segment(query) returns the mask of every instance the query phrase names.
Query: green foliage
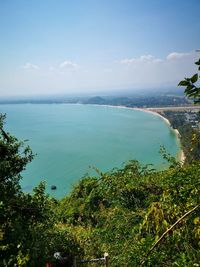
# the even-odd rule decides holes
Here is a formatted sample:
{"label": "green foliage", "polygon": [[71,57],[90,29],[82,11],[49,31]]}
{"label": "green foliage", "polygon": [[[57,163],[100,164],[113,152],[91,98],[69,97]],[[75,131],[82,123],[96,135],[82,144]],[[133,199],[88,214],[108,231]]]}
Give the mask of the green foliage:
{"label": "green foliage", "polygon": [[198,61],[194,63],[198,66],[198,68],[199,72],[200,70],[200,59],[198,59]]}
{"label": "green foliage", "polygon": [[[60,211],[66,210],[64,214],[58,212],[58,220],[62,222],[63,226],[71,229],[80,246],[83,250],[86,257],[97,257],[108,251],[111,258],[111,266],[139,266],[146,253],[163,232],[175,222],[186,212],[200,202],[200,162],[194,162],[189,165],[180,166],[179,164],[173,164],[170,169],[160,172],[153,170],[148,167],[144,168],[137,161],[131,161],[121,169],[112,171],[108,173],[101,174],[99,179],[92,177],[84,178],[74,189],[70,195],[58,203],[57,210]],[[193,266],[192,263],[198,263],[200,259],[199,250],[199,235],[200,231],[199,226],[200,213],[198,210],[172,231],[148,259],[145,266],[163,266],[164,262],[168,266]]]}
{"label": "green foliage", "polygon": [[[200,158],[200,133],[198,130],[192,129],[192,127],[188,125],[188,126],[178,124],[178,126],[176,122],[175,123],[180,132],[181,136],[181,141],[184,149],[186,153],[187,158],[186,158],[188,162],[192,161],[193,160],[199,160]],[[194,102],[195,104],[200,103],[200,94],[199,77],[200,79],[199,73],[197,73],[192,76],[193,77],[187,78],[179,82],[178,86],[184,86],[185,88],[185,93],[187,97],[191,98]],[[195,63],[198,67],[198,71],[200,71],[200,59]],[[173,117],[172,121],[173,123],[174,119]]]}
{"label": "green foliage", "polygon": [[[193,77],[187,78],[179,82],[178,86],[182,86],[186,87],[185,92],[186,96],[193,99],[195,103],[200,103],[200,87],[197,85],[196,84],[198,81],[199,77],[200,77],[198,73],[197,73],[192,76]],[[200,59],[195,63],[198,67],[199,72],[200,70]]]}
{"label": "green foliage", "polygon": [[0,267],[12,267],[16,265],[21,266],[33,267],[38,266],[44,266],[47,260],[53,261],[53,253],[60,250],[66,252],[70,255],[69,260],[71,260],[73,253],[79,254],[79,247],[76,242],[66,230],[61,227],[56,226],[57,222],[54,211],[55,201],[45,194],[45,187],[44,183],[39,184],[33,191],[33,195],[27,194],[22,192],[19,183],[21,177],[21,173],[25,168],[27,163],[33,159],[33,155],[29,147],[22,142],[20,142],[14,137],[4,131],[3,126],[3,121],[6,117],[1,115],[0,120],[0,205]]}

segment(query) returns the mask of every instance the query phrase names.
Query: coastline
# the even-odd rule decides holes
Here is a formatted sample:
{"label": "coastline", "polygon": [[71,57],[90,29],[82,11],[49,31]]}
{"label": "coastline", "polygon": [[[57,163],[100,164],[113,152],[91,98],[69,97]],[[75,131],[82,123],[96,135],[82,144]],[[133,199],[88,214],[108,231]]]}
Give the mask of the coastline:
{"label": "coastline", "polygon": [[128,107],[120,105],[119,106],[109,105],[92,104],[90,105],[101,106],[113,108],[122,108],[132,110],[136,110],[152,114],[152,115],[159,116],[174,132],[179,142],[180,146],[180,150],[177,154],[177,158],[180,163],[181,164],[183,165],[185,161],[186,157],[182,148],[181,149],[181,145],[180,136],[181,136],[178,130],[173,128],[169,120],[158,112],[154,111],[153,111],[149,108],[136,108]]}
{"label": "coastline", "polygon": [[181,136],[178,130],[179,129],[174,129],[171,124],[169,120],[165,117],[159,113],[155,111],[147,110],[149,109],[145,110],[147,109],[142,109],[143,111],[152,113],[153,114],[158,116],[164,120],[166,124],[170,125],[169,126],[174,132],[177,137],[178,140],[180,144],[180,150],[177,155],[177,157],[178,161],[182,164],[184,164],[186,157],[182,148],[181,147],[181,143],[180,138]]}

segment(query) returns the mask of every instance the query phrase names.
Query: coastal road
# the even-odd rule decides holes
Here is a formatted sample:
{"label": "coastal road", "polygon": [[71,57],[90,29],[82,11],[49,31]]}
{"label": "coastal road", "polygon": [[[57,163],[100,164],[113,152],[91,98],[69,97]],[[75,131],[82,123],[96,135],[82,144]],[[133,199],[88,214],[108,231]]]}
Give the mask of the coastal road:
{"label": "coastal road", "polygon": [[161,107],[145,108],[147,110],[155,112],[171,111],[177,111],[175,112],[181,111],[179,112],[190,111],[196,111],[196,112],[200,111],[200,105],[192,105],[188,106],[177,106]]}

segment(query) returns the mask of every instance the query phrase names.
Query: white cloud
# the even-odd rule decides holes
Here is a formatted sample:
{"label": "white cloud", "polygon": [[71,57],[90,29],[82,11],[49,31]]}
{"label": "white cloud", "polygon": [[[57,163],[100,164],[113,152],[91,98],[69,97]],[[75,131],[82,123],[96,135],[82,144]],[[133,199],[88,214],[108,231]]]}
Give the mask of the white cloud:
{"label": "white cloud", "polygon": [[118,61],[118,65],[116,65],[116,73],[118,70],[118,74],[115,73],[116,81],[118,78],[119,82],[123,83],[124,87],[131,85],[137,87],[143,86],[148,87],[160,86],[164,85],[171,86],[176,86],[181,79],[186,76],[190,76],[196,71],[196,67],[194,63],[198,56],[194,51],[180,53],[182,52],[173,52],[161,58],[156,57],[150,54],[144,55],[138,56],[140,57],[125,58]]}
{"label": "white cloud", "polygon": [[79,65],[68,60],[65,61],[61,63],[60,63],[59,67],[62,69],[67,69],[71,70],[74,69],[78,69],[79,67]]}
{"label": "white cloud", "polygon": [[185,53],[174,52],[170,53],[167,57],[166,56],[167,60],[176,60],[185,58],[191,55],[191,53]]}
{"label": "white cloud", "polygon": [[[9,72],[5,71],[0,73],[0,86],[1,94],[4,87],[4,95],[12,91],[14,95],[16,88],[20,88],[20,92],[26,94],[42,94],[74,92],[95,91],[105,90],[105,88],[111,89],[131,88],[129,89],[140,88],[150,88],[166,86],[175,87],[182,78],[191,76],[192,74],[196,72],[195,60],[197,60],[199,55],[193,51],[187,51],[182,53],[176,52],[171,53],[159,58],[151,54],[145,54],[137,57],[121,58],[113,62],[105,61],[108,63],[100,66],[98,65],[87,65],[87,68],[79,67],[74,61],[66,60],[58,63],[52,62],[48,65],[44,63],[40,67],[31,63],[27,63],[20,69],[16,69],[16,72]],[[27,75],[24,75],[25,68]],[[171,60],[175,58],[177,60]]]}
{"label": "white cloud", "polygon": [[135,63],[135,58],[131,58],[129,59],[128,58],[120,60],[120,63],[126,65],[132,65],[130,64]]}
{"label": "white cloud", "polygon": [[129,58],[123,59],[119,62],[122,64],[127,65],[132,65],[136,63],[157,63],[162,62],[162,60],[158,58],[156,58],[153,56],[149,54],[150,55],[143,55],[137,58]]}
{"label": "white cloud", "polygon": [[154,56],[150,55],[142,55],[141,57],[140,55],[139,61],[152,61],[154,58]]}
{"label": "white cloud", "polygon": [[184,53],[177,52],[173,52],[167,55],[166,58],[163,59],[157,58],[154,56],[150,54],[148,55],[141,55],[140,57],[134,58],[127,58],[120,60],[120,63],[124,65],[138,65],[138,63],[142,64],[143,62],[143,65],[147,63],[149,64],[152,63],[163,63],[172,61],[173,62],[180,60],[184,60],[190,59],[194,60],[195,56],[194,50],[190,52],[182,52]]}
{"label": "white cloud", "polygon": [[31,63],[25,63],[27,64],[23,65],[23,68],[29,70],[38,70],[39,68],[39,66]]}

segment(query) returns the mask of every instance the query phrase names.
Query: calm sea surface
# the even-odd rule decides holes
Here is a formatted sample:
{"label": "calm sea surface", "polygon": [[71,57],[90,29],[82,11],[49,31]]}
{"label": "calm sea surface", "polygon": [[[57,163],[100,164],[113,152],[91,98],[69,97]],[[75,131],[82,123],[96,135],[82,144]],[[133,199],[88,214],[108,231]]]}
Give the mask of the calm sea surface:
{"label": "calm sea surface", "polygon": [[[19,104],[15,105],[0,105],[0,113],[7,113],[5,129],[21,140],[29,139],[28,143],[31,147],[36,156],[32,163],[28,165],[26,170],[23,174],[23,179],[21,183],[23,190],[29,192],[41,181],[46,181],[47,188],[47,192],[56,197],[61,197],[68,193],[74,184],[87,173],[93,173],[90,166],[94,166],[98,168],[102,171],[108,171],[115,167],[122,167],[123,163],[131,159],[136,159],[143,163],[152,163],[158,168],[162,167],[164,161],[159,153],[160,146],[163,145],[171,155],[176,156],[180,149],[179,142],[173,130],[159,117],[152,114],[136,110],[132,110],[101,106],[85,105],[51,104]],[[56,185],[58,190],[54,191],[50,190],[51,185]]]}

